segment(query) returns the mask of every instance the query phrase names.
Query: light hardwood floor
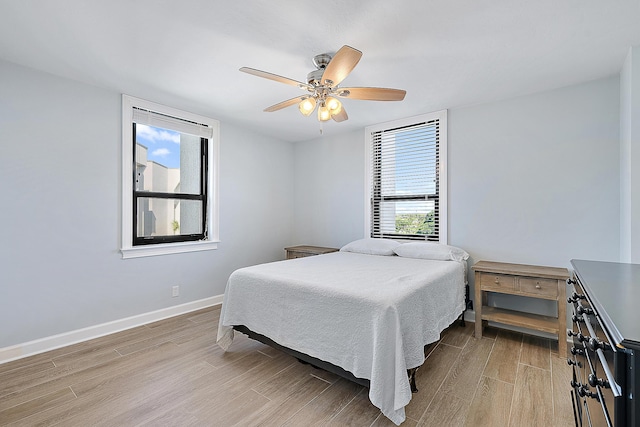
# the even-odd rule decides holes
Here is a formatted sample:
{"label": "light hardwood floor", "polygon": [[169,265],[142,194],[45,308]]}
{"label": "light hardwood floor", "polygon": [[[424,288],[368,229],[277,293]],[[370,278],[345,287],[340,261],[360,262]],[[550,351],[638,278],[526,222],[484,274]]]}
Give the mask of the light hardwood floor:
{"label": "light hardwood floor", "polygon": [[[224,353],[214,344],[220,307],[214,307],[12,362],[0,365],[0,425],[23,426],[233,426],[272,425],[393,426],[369,401],[366,389],[321,370],[297,362],[294,358],[238,334],[229,352]],[[481,340],[473,338],[473,322],[462,328],[457,322],[444,333],[440,341],[427,347],[428,358],[417,374],[418,392],[406,408],[406,426],[572,426],[573,420],[569,391],[570,370],[564,359],[557,356],[557,343],[516,333],[488,328]]]}

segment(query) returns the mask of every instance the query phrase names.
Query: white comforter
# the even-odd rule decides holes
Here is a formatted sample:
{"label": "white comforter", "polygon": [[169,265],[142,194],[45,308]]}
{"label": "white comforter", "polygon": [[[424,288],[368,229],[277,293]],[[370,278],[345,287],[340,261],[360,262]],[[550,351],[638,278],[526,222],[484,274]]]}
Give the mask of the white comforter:
{"label": "white comforter", "polygon": [[463,312],[465,297],[465,269],[463,264],[455,261],[435,261],[394,256],[381,256],[344,252],[334,253],[265,264],[239,269],[230,276],[225,292],[218,332],[218,343],[226,351],[233,341],[232,325],[245,325],[254,332],[267,336],[277,343],[341,367],[358,377],[370,380],[369,399],[394,423],[399,424],[405,420],[404,408],[412,398],[406,370],[420,366],[424,361],[424,345],[438,340],[441,332]]}

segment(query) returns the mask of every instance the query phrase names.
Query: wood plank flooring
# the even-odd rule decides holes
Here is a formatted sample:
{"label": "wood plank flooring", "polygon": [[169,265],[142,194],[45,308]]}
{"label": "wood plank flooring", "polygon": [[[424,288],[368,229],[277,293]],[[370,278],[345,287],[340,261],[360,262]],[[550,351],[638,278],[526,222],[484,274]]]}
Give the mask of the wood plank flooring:
{"label": "wood plank flooring", "polygon": [[[206,309],[0,365],[0,426],[361,426],[393,426],[368,400],[367,389],[326,372],[298,362],[291,357],[239,334],[226,354],[215,344],[220,306]],[[564,358],[557,357],[557,342],[488,327],[480,340],[473,338],[473,322],[462,328],[457,322],[444,332],[440,341],[426,347],[427,360],[417,373],[418,392],[406,408],[407,426],[572,426],[573,422],[569,390],[570,370]]]}

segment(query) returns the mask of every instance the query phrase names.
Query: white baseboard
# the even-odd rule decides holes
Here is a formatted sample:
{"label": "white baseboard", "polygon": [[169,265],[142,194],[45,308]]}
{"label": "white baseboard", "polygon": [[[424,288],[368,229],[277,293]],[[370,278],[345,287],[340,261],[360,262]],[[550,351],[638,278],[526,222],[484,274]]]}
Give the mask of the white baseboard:
{"label": "white baseboard", "polygon": [[475,311],[471,310],[467,310],[463,313],[464,315],[464,320],[467,321],[474,323],[475,321]]}
{"label": "white baseboard", "polygon": [[222,303],[223,295],[211,297],[146,313],[60,334],[31,341],[0,349],[0,364],[52,350],[103,336],[171,317],[187,313]]}

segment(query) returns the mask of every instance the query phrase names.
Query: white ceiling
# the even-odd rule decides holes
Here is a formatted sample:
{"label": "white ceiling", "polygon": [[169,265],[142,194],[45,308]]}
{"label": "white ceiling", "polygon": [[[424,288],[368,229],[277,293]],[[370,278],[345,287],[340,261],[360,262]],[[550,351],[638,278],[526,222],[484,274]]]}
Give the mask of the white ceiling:
{"label": "white ceiling", "polygon": [[372,124],[433,111],[482,103],[583,82],[618,73],[630,46],[640,45],[640,0],[454,0],[448,1],[414,0],[300,1],[289,0],[0,0],[0,58],[8,61],[209,116],[288,141],[300,141],[319,137],[320,123],[313,117],[303,117],[295,106],[272,113],[262,112],[265,107],[304,93],[297,88],[238,72],[243,65],[303,81],[313,68],[312,57],[318,53],[333,52],[346,44],[363,51],[362,60],[341,86],[370,86],[406,89],[407,95],[403,102],[343,101],[350,120],[341,123],[329,122],[323,125],[325,135],[347,132]]}

